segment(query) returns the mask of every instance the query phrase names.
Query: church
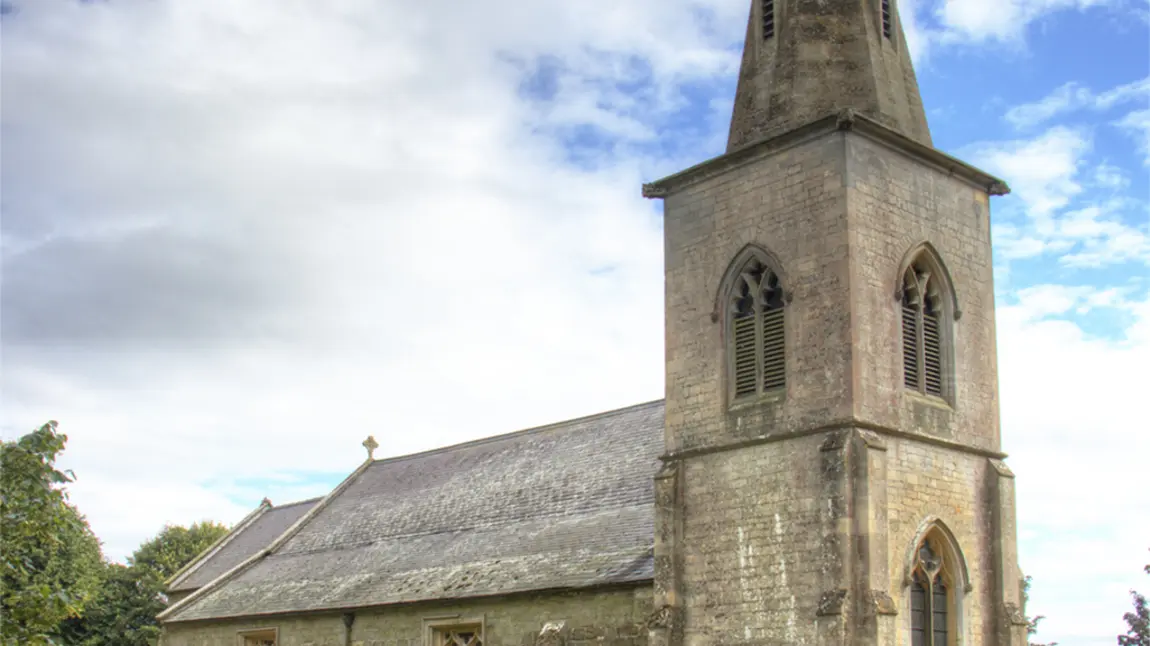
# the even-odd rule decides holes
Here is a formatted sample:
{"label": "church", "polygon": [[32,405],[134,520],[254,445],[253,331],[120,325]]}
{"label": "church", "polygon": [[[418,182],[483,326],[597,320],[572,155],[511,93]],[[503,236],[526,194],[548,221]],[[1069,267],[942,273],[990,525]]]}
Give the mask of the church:
{"label": "church", "polygon": [[617,410],[398,458],[369,459],[323,498],[276,507],[267,501],[169,582],[171,604],[160,616],[163,646],[685,646],[786,645],[1025,646],[1027,637],[1017,559],[1014,478],[1001,453],[989,200],[1008,191],[1004,182],[934,148],[894,0],[753,0],[725,154],[641,187],[645,198],[662,200],[665,220],[665,398]]}

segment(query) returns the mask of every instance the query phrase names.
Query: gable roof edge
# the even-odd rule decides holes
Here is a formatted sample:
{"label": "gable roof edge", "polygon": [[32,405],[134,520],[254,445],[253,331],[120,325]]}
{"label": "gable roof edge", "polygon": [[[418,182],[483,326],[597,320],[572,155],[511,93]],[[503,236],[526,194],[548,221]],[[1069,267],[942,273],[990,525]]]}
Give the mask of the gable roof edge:
{"label": "gable roof edge", "polygon": [[244,531],[260,517],[273,507],[269,499],[264,498],[258,506],[240,521],[226,534],[218,539],[191,561],[171,575],[164,583],[165,590],[171,590],[181,581],[185,579],[201,566],[209,560],[236,537]]}
{"label": "gable roof edge", "polygon": [[376,461],[368,458],[328,494],[320,500],[290,527],[268,545],[258,551],[231,569],[225,572],[160,613],[156,617],[157,621],[162,623],[170,618],[174,613],[209,593],[243,572],[268,555],[272,553],[288,539],[292,537],[320,511],[342,492],[369,467]]}

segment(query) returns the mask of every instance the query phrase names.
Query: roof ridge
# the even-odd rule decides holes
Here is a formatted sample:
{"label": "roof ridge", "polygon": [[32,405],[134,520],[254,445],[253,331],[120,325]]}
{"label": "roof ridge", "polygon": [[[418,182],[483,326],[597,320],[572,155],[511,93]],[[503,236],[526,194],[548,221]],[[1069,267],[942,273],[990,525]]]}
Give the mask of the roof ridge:
{"label": "roof ridge", "polygon": [[174,591],[181,588],[174,587],[183,583],[200,567],[214,556],[234,539],[248,530],[261,517],[273,508],[265,498],[257,507],[229,529],[227,533],[219,538],[201,552],[191,561],[186,564],[164,581],[165,589]]}
{"label": "roof ridge", "polygon": [[500,434],[412,453],[376,459],[371,462],[372,465],[402,461],[413,458],[443,453],[467,447],[477,446],[518,436],[543,432],[560,426],[591,421],[597,419],[604,418],[664,403],[665,399],[656,399],[615,409],[568,419]]}
{"label": "roof ridge", "polygon": [[288,539],[294,535],[323,509],[325,505],[338,496],[356,479],[362,475],[371,465],[371,461],[366,460],[348,476],[269,544],[229,570],[218,576],[193,592],[188,596],[169,606],[157,615],[156,619],[161,622],[198,601],[208,594],[214,592],[219,586],[245,571],[259,561],[276,551]]}
{"label": "roof ridge", "polygon": [[273,505],[270,510],[278,510],[296,506],[308,503],[313,503],[319,501],[326,496],[321,495],[310,498],[280,505]]}

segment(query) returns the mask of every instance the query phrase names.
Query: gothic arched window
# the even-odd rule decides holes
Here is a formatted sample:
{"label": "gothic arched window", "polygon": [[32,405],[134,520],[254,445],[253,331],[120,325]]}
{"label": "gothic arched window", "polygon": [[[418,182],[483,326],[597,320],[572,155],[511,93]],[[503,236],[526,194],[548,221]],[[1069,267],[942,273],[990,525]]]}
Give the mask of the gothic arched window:
{"label": "gothic arched window", "polygon": [[905,388],[947,399],[949,351],[949,322],[945,298],[947,290],[941,270],[937,269],[925,254],[921,255],[906,268],[902,278],[901,295],[901,316],[904,381]]}
{"label": "gothic arched window", "polygon": [[728,304],[728,357],[731,389],[734,400],[784,390],[786,375],[785,356],[784,295],[779,275],[757,255],[753,255],[742,267],[731,283]]}
{"label": "gothic arched window", "polygon": [[954,643],[952,639],[953,612],[952,577],[947,566],[927,538],[918,549],[910,587],[910,596],[911,646],[950,646]]}

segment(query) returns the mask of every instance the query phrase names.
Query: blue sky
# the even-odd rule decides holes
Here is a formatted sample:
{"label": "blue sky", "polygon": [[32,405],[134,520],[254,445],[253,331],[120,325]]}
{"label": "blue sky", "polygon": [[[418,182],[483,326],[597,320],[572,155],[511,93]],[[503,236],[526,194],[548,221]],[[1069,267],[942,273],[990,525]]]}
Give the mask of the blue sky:
{"label": "blue sky", "polygon": [[[71,439],[65,463],[79,474],[72,493],[113,558],[121,558],[166,522],[237,521],[265,496],[282,503],[324,493],[361,461],[363,436],[375,434],[383,456],[406,453],[659,398],[663,381],[661,205],[640,198],[639,186],[723,151],[747,10],[746,0],[494,0],[481,6],[443,0],[306,2],[12,0],[3,21],[3,409],[0,432],[10,438],[54,417]],[[1015,192],[993,202],[1003,443],[1018,478],[1020,559],[1035,581],[1031,610],[1047,616],[1040,637],[1066,645],[1114,644],[1131,587],[1150,588],[1140,568],[1150,557],[1150,507],[1142,473],[1150,447],[1143,411],[1149,350],[1150,3],[1131,0],[902,0],[901,9],[936,147],[1007,179]]]}

